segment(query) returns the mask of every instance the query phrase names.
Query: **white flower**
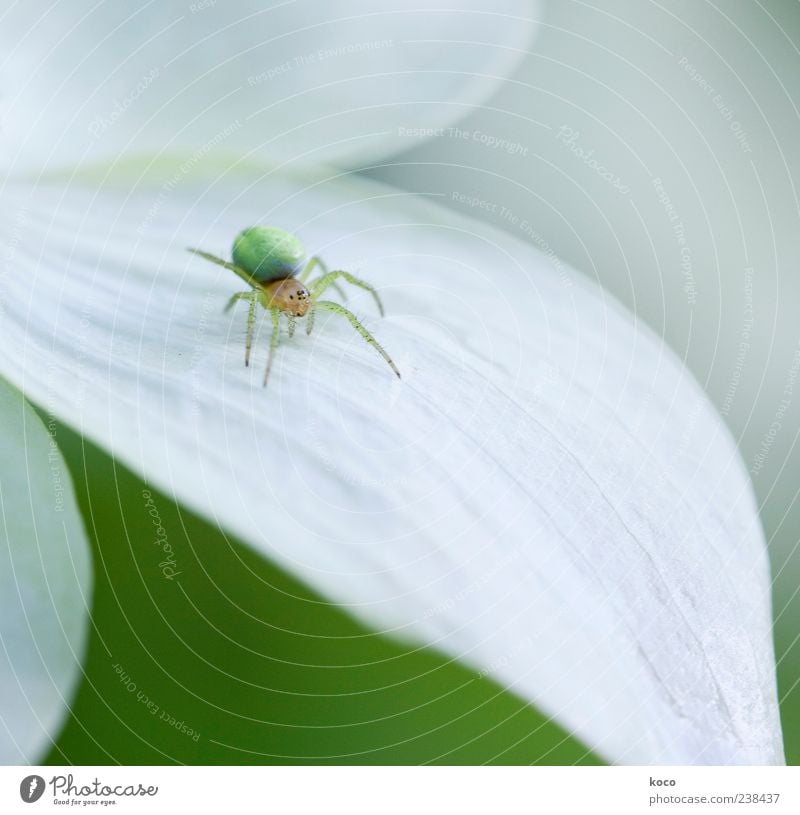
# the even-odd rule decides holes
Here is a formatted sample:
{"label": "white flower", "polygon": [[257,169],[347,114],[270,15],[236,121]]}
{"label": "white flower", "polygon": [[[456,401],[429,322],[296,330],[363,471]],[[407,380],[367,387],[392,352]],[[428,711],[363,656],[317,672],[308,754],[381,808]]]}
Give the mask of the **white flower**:
{"label": "white flower", "polygon": [[448,127],[491,94],[499,79],[511,72],[531,40],[537,3],[530,0],[439,0],[434,5],[423,0],[297,0],[261,7],[246,0],[149,2],[136,7],[121,3],[103,3],[79,12],[73,5],[33,0],[4,10],[0,32],[0,120],[0,167],[35,171],[117,158],[127,152],[191,151],[212,146],[234,154],[343,163],[377,160]]}
{"label": "white flower", "polygon": [[90,601],[90,560],[87,542],[72,490],[70,478],[54,439],[22,396],[0,379],[0,764],[34,763],[47,751],[58,734],[82,670]]}
{"label": "white flower", "polygon": [[[317,118],[304,107],[303,126],[262,120],[275,138],[254,139],[254,124],[226,135],[224,149],[251,155],[227,160],[213,134],[236,120],[238,107],[209,78],[227,66],[224,52],[193,35],[194,69],[226,113],[191,102],[194,84],[185,66],[158,92],[160,74],[132,101],[94,147],[67,122],[49,163],[106,155],[141,149],[186,148],[179,158],[116,164],[64,180],[5,182],[0,242],[17,248],[0,277],[5,316],[0,327],[0,372],[36,403],[91,438],[151,482],[211,518],[378,630],[435,647],[492,676],[554,717],[611,761],[635,763],[779,763],[783,760],[774,675],[767,558],[751,490],[733,442],[695,382],[666,348],[598,289],[562,265],[552,266],[530,246],[416,196],[335,171],[272,169],[254,158],[307,151],[330,160],[351,160],[356,153],[338,147],[359,132],[352,119],[316,143],[308,123],[350,103],[335,97]],[[255,223],[272,223],[296,233],[335,268],[349,269],[378,285],[390,313],[367,321],[404,373],[402,381],[336,316],[320,319],[313,335],[283,339],[268,390],[261,389],[267,330],[257,338],[253,367],[243,367],[244,313],[221,311],[240,280],[184,251],[191,245],[225,256],[237,230]],[[398,146],[397,108],[407,87],[393,97],[378,154]],[[21,167],[49,154],[17,137]],[[180,107],[184,90],[205,127]],[[73,119],[85,123],[95,104],[81,106]],[[369,315],[369,301],[353,298],[357,313]]]}

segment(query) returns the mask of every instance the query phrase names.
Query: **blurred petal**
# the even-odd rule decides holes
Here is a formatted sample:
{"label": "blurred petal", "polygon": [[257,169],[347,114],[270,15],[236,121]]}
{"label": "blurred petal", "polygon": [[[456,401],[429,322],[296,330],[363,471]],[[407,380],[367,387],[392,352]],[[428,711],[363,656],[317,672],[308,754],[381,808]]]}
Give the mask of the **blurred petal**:
{"label": "blurred petal", "polygon": [[122,152],[224,149],[229,152],[262,154],[272,160],[312,154],[315,162],[367,163],[414,144],[420,138],[453,124],[486,98],[512,72],[536,31],[537,2],[513,0],[445,0],[432,4],[419,0],[287,0],[266,6],[253,0],[101,3],[76,10],[75,4],[35,1],[16,4],[0,15],[0,167],[36,171],[111,158]]}
{"label": "blurred petal", "polygon": [[89,549],[66,467],[54,439],[22,395],[0,379],[0,586],[0,764],[37,764],[48,750],[61,727],[81,674],[87,636],[91,581]]}
{"label": "blurred petal", "polygon": [[[776,700],[767,558],[751,490],[733,442],[701,390],[668,350],[601,291],[524,243],[410,194],[353,178],[252,173],[204,182],[186,170],[175,184],[162,166],[151,182],[120,178],[115,186],[6,188],[2,240],[15,248],[0,289],[7,311],[0,344],[0,370],[28,394],[156,484],[230,530],[376,628],[437,647],[503,683],[554,716],[610,760],[632,763],[779,763],[783,760]],[[191,245],[224,255],[236,230],[259,221],[291,229],[336,268],[348,268],[380,286],[390,316],[378,320],[367,297],[352,300],[404,373],[402,381],[338,318],[321,319],[312,337],[284,338],[268,390],[261,387],[269,320],[263,322],[251,368],[243,367],[244,311],[221,312],[230,294],[242,288],[234,275],[184,252]]]}

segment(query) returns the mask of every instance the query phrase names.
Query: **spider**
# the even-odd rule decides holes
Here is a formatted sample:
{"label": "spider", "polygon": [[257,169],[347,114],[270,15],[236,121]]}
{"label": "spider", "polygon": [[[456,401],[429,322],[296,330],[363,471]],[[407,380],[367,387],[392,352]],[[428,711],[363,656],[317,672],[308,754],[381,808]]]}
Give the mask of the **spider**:
{"label": "spider", "polygon": [[[375,348],[399,378],[401,373],[384,349],[351,311],[334,301],[318,299],[331,286],[345,296],[337,281],[341,279],[371,293],[382,317],[385,313],[379,295],[373,286],[343,270],[330,271],[320,257],[313,256],[304,264],[306,252],[299,238],[279,228],[255,226],[245,229],[234,239],[231,263],[197,248],[189,248],[188,251],[234,272],[250,286],[251,290],[233,294],[225,308],[226,313],[241,299],[249,302],[245,348],[245,365],[249,366],[256,314],[256,308],[259,304],[271,313],[272,329],[269,353],[263,383],[266,387],[278,343],[281,312],[287,316],[289,338],[295,334],[296,318],[307,316],[306,333],[310,334],[313,328],[316,310],[326,310],[345,317],[365,341]],[[323,273],[313,281],[306,282],[317,266]]]}

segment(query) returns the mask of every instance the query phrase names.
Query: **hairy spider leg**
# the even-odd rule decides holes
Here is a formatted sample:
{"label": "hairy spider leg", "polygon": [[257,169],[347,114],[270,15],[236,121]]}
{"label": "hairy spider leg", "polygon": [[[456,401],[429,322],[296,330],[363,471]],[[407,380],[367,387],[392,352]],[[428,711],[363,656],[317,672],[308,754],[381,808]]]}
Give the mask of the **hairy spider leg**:
{"label": "hairy spider leg", "polygon": [[355,315],[343,306],[332,301],[321,300],[315,303],[316,307],[345,317],[366,342],[373,346],[376,350],[385,360],[400,379],[401,375],[395,364],[383,348],[367,329],[360,322]]}
{"label": "hairy spider leg", "polygon": [[243,269],[210,253],[194,248],[188,248],[187,251],[234,272],[253,288],[258,288],[260,284],[256,279]]}
{"label": "hairy spider leg", "polygon": [[235,304],[238,300],[252,297],[253,293],[251,290],[247,292],[242,292],[236,293],[232,295],[224,309],[225,314],[232,309]]}
{"label": "hairy spider leg", "polygon": [[338,278],[342,278],[350,284],[368,291],[373,296],[381,316],[385,315],[384,308],[376,289],[370,284],[356,277],[350,273],[342,270],[328,272],[309,284],[309,288],[312,299],[316,299],[330,286],[336,286],[335,282]]}
{"label": "hairy spider leg", "polygon": [[288,335],[291,339],[294,335],[296,327],[296,318],[294,314],[287,313],[288,329]]}
{"label": "hairy spider leg", "polygon": [[[310,334],[314,325],[315,309],[319,308],[344,316],[368,344],[373,346],[400,379],[401,374],[388,354],[372,335],[350,311],[338,303],[316,299],[326,288],[332,287],[346,300],[346,294],[336,281],[340,277],[351,283],[368,291],[372,294],[382,316],[385,312],[376,290],[369,284],[344,271],[329,272],[323,261],[315,255],[309,260],[299,278],[300,282],[305,282],[315,267],[319,266],[325,274],[309,285],[312,306],[308,313],[307,333]],[[270,306],[270,302],[260,283],[243,269],[210,253],[194,248],[187,248],[190,252],[234,272],[252,287],[253,291],[236,293],[230,299],[225,309],[226,313],[239,299],[249,299],[245,363],[249,366],[257,302],[270,312],[273,326],[268,359],[263,382],[266,386],[278,344],[281,310]],[[286,314],[289,320],[289,335],[293,335],[295,328],[294,316]]]}
{"label": "hairy spider leg", "polygon": [[258,300],[258,291],[252,291],[233,294],[225,308],[225,312],[229,311],[239,299],[249,299],[249,305],[247,323],[245,354],[245,365],[249,367],[249,362],[254,332],[254,328],[256,317],[256,307]]}
{"label": "hairy spider leg", "polygon": [[251,297],[248,311],[246,337],[245,360],[245,366],[249,368],[249,363],[253,339],[254,333],[254,329],[256,318],[257,292],[253,292]]}
{"label": "hairy spider leg", "polygon": [[[298,279],[305,284],[312,272],[317,266],[323,271],[323,276],[329,274],[329,269],[323,260],[317,256],[312,256],[304,268]],[[347,295],[343,288],[337,284],[333,284],[335,289],[342,299],[347,300]]]}
{"label": "hairy spider leg", "polygon": [[300,282],[306,282],[310,276],[312,272],[318,265],[324,273],[327,274],[329,269],[321,258],[317,256],[312,256],[307,263],[299,277]]}
{"label": "hairy spider leg", "polygon": [[269,354],[264,375],[263,386],[266,387],[272,365],[275,352],[278,345],[280,322],[280,310],[276,308],[270,308],[272,323],[272,332],[271,336]]}

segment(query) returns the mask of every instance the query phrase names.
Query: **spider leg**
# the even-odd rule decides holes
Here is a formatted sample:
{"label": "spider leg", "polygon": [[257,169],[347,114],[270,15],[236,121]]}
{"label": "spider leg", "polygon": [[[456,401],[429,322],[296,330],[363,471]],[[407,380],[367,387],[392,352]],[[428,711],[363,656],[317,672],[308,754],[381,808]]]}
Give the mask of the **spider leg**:
{"label": "spider leg", "polygon": [[186,251],[199,256],[213,263],[229,269],[234,265],[217,256],[196,248],[188,247]]}
{"label": "spider leg", "polygon": [[322,259],[317,256],[312,256],[309,260],[298,278],[300,282],[306,283],[312,272],[318,265],[324,273],[328,274],[328,268]]}
{"label": "spider leg", "polygon": [[307,317],[306,332],[309,336],[313,329],[315,320],[316,312],[313,305],[307,313]]}
{"label": "spider leg", "polygon": [[188,248],[187,251],[213,263],[234,272],[253,288],[259,287],[259,282],[243,269],[212,254],[195,248]]}
{"label": "spider leg", "polygon": [[370,292],[374,299],[378,308],[380,314],[384,317],[385,312],[380,298],[375,288],[370,284],[356,277],[350,273],[342,270],[338,270],[325,274],[309,284],[310,293],[313,300],[318,297],[330,286],[336,287],[336,279],[342,278],[349,283]]}
{"label": "spider leg", "polygon": [[276,308],[270,309],[273,327],[271,337],[269,355],[264,375],[263,386],[266,387],[279,337],[280,317],[280,310]]}
{"label": "spider leg", "polygon": [[395,364],[383,348],[372,335],[361,323],[354,314],[343,306],[335,302],[322,300],[315,303],[315,307],[325,310],[344,316],[368,344],[372,345],[388,364],[400,379],[401,375]]}
{"label": "spider leg", "polygon": [[245,292],[237,293],[232,296],[223,311],[227,312],[241,299],[245,299],[249,300],[249,307],[247,321],[247,327],[245,351],[245,365],[249,366],[249,361],[253,337],[256,314],[257,293],[256,291]]}
{"label": "spider leg", "polygon": [[252,292],[248,291],[249,292],[242,292],[232,295],[224,309],[224,313],[227,313],[235,304],[238,300],[246,298],[250,298],[252,296]]}
{"label": "spider leg", "polygon": [[288,329],[288,335],[291,339],[294,335],[296,327],[296,319],[294,315],[287,313]]}
{"label": "spider leg", "polygon": [[[317,256],[313,256],[307,263],[299,277],[299,281],[305,283],[310,276],[313,269],[319,266],[322,271],[324,276],[329,274],[329,270],[327,266],[321,258]],[[347,300],[347,295],[343,288],[334,282],[333,285],[335,289],[342,299]]]}
{"label": "spider leg", "polygon": [[249,362],[252,344],[256,314],[257,295],[254,291],[250,296],[250,303],[248,312],[245,355],[245,365],[249,367]]}

